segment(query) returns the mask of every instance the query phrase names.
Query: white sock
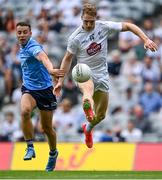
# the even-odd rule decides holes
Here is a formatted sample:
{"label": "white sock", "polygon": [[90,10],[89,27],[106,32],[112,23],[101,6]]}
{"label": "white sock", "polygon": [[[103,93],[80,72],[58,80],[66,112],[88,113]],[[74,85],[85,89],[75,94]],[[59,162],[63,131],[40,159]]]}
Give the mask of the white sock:
{"label": "white sock", "polygon": [[86,126],[86,130],[87,132],[91,132],[94,126],[90,123],[89,122]]}

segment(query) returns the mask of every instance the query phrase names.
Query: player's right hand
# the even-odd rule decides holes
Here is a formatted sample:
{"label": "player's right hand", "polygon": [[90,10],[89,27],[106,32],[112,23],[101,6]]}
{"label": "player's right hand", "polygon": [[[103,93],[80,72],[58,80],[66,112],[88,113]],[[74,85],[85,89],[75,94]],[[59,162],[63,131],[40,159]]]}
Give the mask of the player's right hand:
{"label": "player's right hand", "polygon": [[158,47],[156,44],[156,42],[155,44],[152,40],[148,39],[144,42],[144,47],[145,49],[149,49],[154,52],[157,51]]}
{"label": "player's right hand", "polygon": [[60,77],[64,77],[65,75],[65,71],[61,69],[52,69],[51,71],[50,69],[50,74],[55,77],[57,78]]}

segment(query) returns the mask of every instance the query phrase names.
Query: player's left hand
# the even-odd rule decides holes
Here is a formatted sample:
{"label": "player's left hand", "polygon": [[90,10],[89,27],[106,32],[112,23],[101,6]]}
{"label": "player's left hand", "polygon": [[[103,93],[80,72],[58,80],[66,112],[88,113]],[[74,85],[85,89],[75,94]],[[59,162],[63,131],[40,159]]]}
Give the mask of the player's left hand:
{"label": "player's left hand", "polygon": [[158,47],[152,40],[148,39],[144,42],[144,47],[145,49],[149,49],[154,52],[157,51]]}

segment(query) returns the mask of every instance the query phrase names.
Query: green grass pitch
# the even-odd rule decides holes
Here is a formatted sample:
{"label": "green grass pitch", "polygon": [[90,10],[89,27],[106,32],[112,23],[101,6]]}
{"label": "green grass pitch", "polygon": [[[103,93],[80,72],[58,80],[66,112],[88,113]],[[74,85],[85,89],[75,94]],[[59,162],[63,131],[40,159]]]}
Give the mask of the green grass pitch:
{"label": "green grass pitch", "polygon": [[55,171],[51,172],[39,171],[0,171],[0,179],[162,179],[162,172],[158,171],[152,171],[148,172],[148,171],[143,172],[127,171]]}

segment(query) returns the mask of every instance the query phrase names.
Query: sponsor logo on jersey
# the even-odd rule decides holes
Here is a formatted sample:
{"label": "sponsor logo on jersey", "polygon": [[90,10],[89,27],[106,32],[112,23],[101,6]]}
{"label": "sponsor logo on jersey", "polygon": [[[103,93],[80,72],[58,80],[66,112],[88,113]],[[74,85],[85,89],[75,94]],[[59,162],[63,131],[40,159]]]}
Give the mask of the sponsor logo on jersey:
{"label": "sponsor logo on jersey", "polygon": [[91,43],[87,50],[88,55],[92,56],[93,55],[94,55],[99,52],[100,52],[101,48],[101,43],[97,44],[98,43],[94,42],[92,43]]}

